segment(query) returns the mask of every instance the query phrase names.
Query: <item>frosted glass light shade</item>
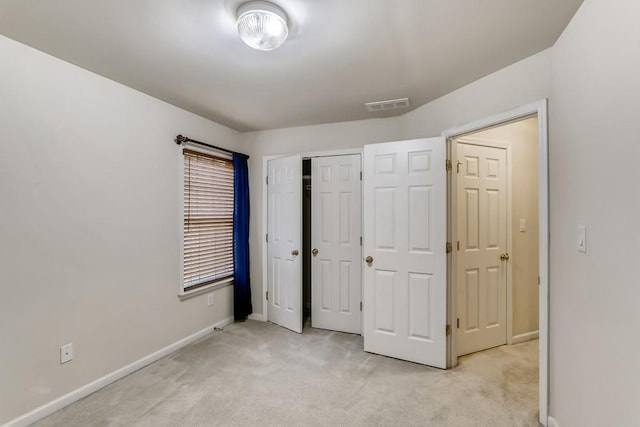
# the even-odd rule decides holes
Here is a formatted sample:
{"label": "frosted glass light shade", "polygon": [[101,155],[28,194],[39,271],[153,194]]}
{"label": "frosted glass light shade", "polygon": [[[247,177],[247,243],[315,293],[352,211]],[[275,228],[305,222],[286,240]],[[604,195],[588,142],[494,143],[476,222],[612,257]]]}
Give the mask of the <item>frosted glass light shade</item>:
{"label": "frosted glass light shade", "polygon": [[253,48],[259,50],[267,51],[275,49],[282,45],[288,36],[287,17],[284,11],[274,4],[264,1],[251,1],[241,5],[238,10],[237,27],[240,36],[244,43]]}

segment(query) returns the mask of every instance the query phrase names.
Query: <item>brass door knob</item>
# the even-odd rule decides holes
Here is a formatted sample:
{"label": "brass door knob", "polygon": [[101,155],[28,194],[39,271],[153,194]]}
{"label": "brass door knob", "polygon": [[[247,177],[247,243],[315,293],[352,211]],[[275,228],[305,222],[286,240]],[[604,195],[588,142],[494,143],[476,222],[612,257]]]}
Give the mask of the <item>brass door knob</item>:
{"label": "brass door knob", "polygon": [[508,253],[505,253],[500,255],[500,259],[503,261],[507,261],[511,258],[510,257]]}
{"label": "brass door knob", "polygon": [[365,262],[369,265],[367,266],[371,266],[373,261],[373,258],[371,256],[367,256],[365,259]]}
{"label": "brass door knob", "polygon": [[317,248],[315,248],[312,250],[312,254],[314,257],[318,255],[319,252]]}
{"label": "brass door knob", "polygon": [[300,255],[299,254],[299,252],[296,248],[296,250],[292,250],[291,255],[296,256]]}

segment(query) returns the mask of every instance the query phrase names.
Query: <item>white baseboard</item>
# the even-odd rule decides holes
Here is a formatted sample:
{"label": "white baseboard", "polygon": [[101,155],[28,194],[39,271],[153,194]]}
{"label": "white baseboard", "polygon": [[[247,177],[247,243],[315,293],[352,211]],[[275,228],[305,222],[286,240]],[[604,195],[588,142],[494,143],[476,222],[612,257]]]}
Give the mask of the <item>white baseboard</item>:
{"label": "white baseboard", "polygon": [[549,416],[548,419],[547,423],[547,427],[560,427],[559,424],[553,417]]}
{"label": "white baseboard", "polygon": [[522,334],[516,335],[512,337],[512,344],[516,344],[536,339],[540,338],[539,337],[539,331],[535,330],[537,331],[534,331]]}
{"label": "white baseboard", "polygon": [[159,350],[77,389],[37,408],[32,411],[10,421],[1,427],[20,427],[27,426],[93,393],[118,380],[204,337],[214,331],[214,328],[227,326],[235,321],[232,316],[203,329],[166,347]]}
{"label": "white baseboard", "polygon": [[263,314],[258,314],[254,313],[254,314],[249,315],[248,319],[251,320],[261,321],[265,321]]}

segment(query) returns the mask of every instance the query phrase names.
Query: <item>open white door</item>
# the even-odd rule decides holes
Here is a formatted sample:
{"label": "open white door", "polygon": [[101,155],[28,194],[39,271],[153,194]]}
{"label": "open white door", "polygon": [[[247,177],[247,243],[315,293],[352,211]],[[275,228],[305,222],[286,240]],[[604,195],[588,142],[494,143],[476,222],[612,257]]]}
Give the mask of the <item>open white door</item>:
{"label": "open white door", "polygon": [[361,238],[361,155],[350,155],[312,158],[312,200],[311,227],[312,259],[311,264],[312,314],[312,327],[361,334],[361,259],[362,255]]}
{"label": "open white door", "polygon": [[268,320],[299,333],[302,333],[302,270],[301,266],[302,232],[302,158],[298,155],[272,160],[268,162],[268,202],[267,212],[268,220],[267,243],[268,277],[267,282]]}
{"label": "open white door", "polygon": [[365,351],[446,369],[446,196],[445,141],[443,137],[366,145],[364,151],[364,257],[364,347]]}
{"label": "open white door", "polygon": [[459,328],[457,332],[457,352],[459,356],[502,345],[507,343],[507,264],[509,257],[507,250],[507,172],[506,149],[459,141],[456,143],[458,163],[457,188],[457,231],[459,242],[457,254],[457,316],[459,320]]}

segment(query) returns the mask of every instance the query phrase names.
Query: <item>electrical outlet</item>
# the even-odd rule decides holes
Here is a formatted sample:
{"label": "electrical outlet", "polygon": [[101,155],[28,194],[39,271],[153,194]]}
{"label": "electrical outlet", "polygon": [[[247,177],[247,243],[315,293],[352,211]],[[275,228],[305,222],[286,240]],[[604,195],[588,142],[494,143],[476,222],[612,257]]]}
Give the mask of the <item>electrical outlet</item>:
{"label": "electrical outlet", "polygon": [[71,342],[60,347],[60,364],[63,364],[72,360],[73,358],[73,345]]}
{"label": "electrical outlet", "polygon": [[208,306],[212,306],[214,304],[213,293],[211,293],[207,295],[207,304]]}

